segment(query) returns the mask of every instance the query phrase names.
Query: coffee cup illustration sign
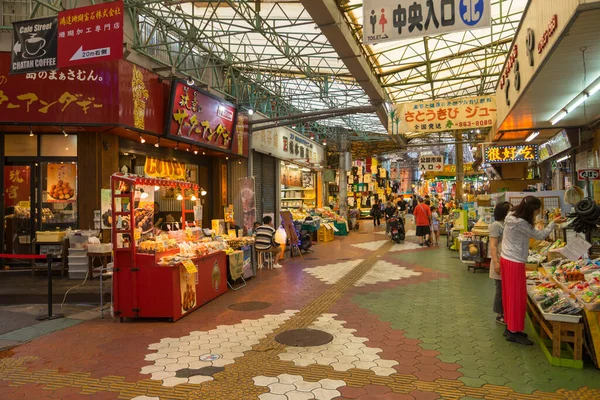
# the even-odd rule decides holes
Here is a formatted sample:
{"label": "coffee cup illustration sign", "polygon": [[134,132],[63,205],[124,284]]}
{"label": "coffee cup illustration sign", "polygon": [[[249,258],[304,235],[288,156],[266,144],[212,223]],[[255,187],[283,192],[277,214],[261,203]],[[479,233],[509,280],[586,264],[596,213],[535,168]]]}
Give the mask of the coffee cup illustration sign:
{"label": "coffee cup illustration sign", "polygon": [[37,58],[41,57],[46,54],[44,47],[46,43],[46,40],[40,37],[39,38],[35,32],[29,38],[25,40],[25,51],[23,56],[26,58]]}
{"label": "coffee cup illustration sign", "polygon": [[13,44],[11,50],[11,74],[28,73],[32,73],[57,69],[57,54],[58,22],[57,17],[47,17],[39,19],[13,22]]}

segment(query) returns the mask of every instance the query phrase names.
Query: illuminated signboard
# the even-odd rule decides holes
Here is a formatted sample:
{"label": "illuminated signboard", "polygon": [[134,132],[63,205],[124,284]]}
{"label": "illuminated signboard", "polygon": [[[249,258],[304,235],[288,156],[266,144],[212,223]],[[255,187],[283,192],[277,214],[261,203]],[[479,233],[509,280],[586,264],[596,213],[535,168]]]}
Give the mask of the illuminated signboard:
{"label": "illuminated signboard", "polygon": [[564,151],[570,149],[571,145],[565,130],[563,130],[555,135],[548,141],[540,145],[539,156],[540,161],[543,161],[560,153]]}
{"label": "illuminated signboard", "polygon": [[538,145],[508,145],[504,146],[490,146],[485,149],[485,163],[491,164],[515,162],[525,162],[538,160],[539,156]]}

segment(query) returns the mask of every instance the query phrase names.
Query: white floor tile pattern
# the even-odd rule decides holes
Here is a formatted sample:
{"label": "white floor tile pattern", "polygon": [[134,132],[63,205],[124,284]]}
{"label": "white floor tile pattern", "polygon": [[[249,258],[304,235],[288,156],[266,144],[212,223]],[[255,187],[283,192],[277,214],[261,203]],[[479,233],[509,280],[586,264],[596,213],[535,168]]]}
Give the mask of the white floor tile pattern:
{"label": "white floor tile pattern", "polygon": [[255,386],[269,387],[269,392],[258,397],[262,400],[294,400],[315,399],[330,400],[341,395],[337,389],[347,384],[341,380],[322,379],[317,382],[310,382],[304,381],[303,377],[298,375],[282,374],[275,377],[260,376],[253,378]]}
{"label": "white floor tile pattern", "polygon": [[235,325],[220,325],[209,331],[192,331],[189,335],[178,338],[163,338],[160,342],[149,345],[148,349],[157,351],[146,355],[145,360],[155,363],[141,368],[141,374],[151,374],[151,380],[162,380],[164,386],[173,386],[184,383],[199,384],[203,382],[213,380],[211,376],[198,375],[187,378],[176,377],[176,371],[184,369],[198,369],[209,366],[220,367],[234,363],[235,359],[243,356],[244,351],[248,351],[257,343],[298,312],[297,310],[287,310],[283,313],[276,315],[268,314],[259,319],[253,320],[246,319]]}
{"label": "white floor tile pattern", "polygon": [[342,325],[346,322],[333,319],[338,314],[324,314],[308,328],[321,330],[331,334],[335,338],[329,343],[321,346],[301,347],[287,347],[285,352],[278,355],[281,360],[290,361],[299,366],[307,366],[312,364],[329,365],[336,371],[346,371],[355,368],[372,370],[376,375],[387,376],[397,372],[392,366],[399,364],[395,361],[381,359],[378,354],[383,350],[379,348],[372,348],[367,346],[368,339],[364,337],[357,337],[352,334],[357,330],[346,328]]}
{"label": "white floor tile pattern", "polygon": [[[359,280],[353,286],[360,287],[370,284],[374,284],[407,278],[421,275],[421,272],[416,272],[411,270],[386,261],[380,260],[375,263],[371,269]],[[335,284],[344,276],[360,263],[362,260],[351,261],[310,268],[305,268],[304,271],[312,275],[318,279],[328,284]],[[392,251],[400,251],[412,248],[412,243],[393,245],[401,248]]]}

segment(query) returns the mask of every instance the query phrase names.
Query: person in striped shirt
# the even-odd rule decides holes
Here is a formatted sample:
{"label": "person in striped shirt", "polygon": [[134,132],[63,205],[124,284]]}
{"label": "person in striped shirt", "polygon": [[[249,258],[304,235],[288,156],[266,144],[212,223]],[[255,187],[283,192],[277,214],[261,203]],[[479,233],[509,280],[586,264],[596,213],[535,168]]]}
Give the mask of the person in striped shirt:
{"label": "person in striped shirt", "polygon": [[276,231],[273,226],[273,220],[271,216],[263,216],[263,225],[257,228],[255,232],[256,233],[255,242],[255,250],[271,253],[274,258],[275,256],[273,268],[281,268],[279,261],[281,254],[279,243],[275,242],[275,233]]}

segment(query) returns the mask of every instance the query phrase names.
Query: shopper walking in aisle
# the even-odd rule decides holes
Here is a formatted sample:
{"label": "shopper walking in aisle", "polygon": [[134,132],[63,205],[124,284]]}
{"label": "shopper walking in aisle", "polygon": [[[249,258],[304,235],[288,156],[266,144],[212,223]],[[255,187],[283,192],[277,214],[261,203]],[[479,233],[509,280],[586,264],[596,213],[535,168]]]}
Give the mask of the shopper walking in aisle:
{"label": "shopper walking in aisle", "polygon": [[440,216],[437,209],[433,204],[430,208],[431,212],[431,232],[432,230],[431,237],[434,245],[438,245],[439,243],[440,227]]}
{"label": "shopper walking in aisle", "polygon": [[431,233],[430,229],[431,219],[431,211],[429,207],[424,203],[422,198],[419,198],[419,204],[415,207],[414,212],[415,221],[416,227],[416,236],[418,236],[420,241],[420,247],[430,242],[425,238]]}
{"label": "shopper walking in aisle", "polygon": [[489,242],[491,258],[491,264],[489,270],[489,277],[495,281],[495,294],[493,306],[493,311],[497,314],[496,318],[496,322],[501,324],[506,325],[505,321],[502,300],[502,284],[500,272],[500,262],[502,238],[504,227],[504,222],[507,215],[512,208],[512,204],[508,202],[502,202],[497,204],[494,210],[494,216],[495,222],[492,223],[489,228]]}
{"label": "shopper walking in aisle", "polygon": [[389,219],[395,216],[397,212],[397,208],[391,203],[393,202],[387,202],[386,206],[384,210],[384,215],[386,223],[386,234],[390,234],[390,228]]}
{"label": "shopper walking in aisle", "polygon": [[526,345],[534,344],[523,331],[525,318],[527,293],[526,286],[525,264],[527,261],[530,238],[541,240],[545,239],[554,228],[555,224],[565,222],[565,218],[559,217],[555,219],[543,230],[535,230],[534,225],[535,217],[539,214],[541,207],[541,200],[533,196],[526,196],[513,212],[508,215],[505,220],[500,261],[500,269],[502,284],[502,295],[504,315],[507,326],[504,333],[506,340]]}
{"label": "shopper walking in aisle", "polygon": [[373,220],[374,226],[378,226],[380,225],[381,211],[381,207],[379,202],[375,202],[372,207],[370,213],[370,214],[373,218]]}

